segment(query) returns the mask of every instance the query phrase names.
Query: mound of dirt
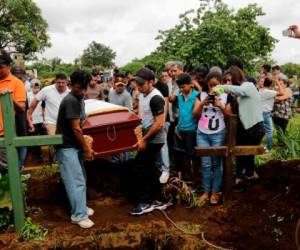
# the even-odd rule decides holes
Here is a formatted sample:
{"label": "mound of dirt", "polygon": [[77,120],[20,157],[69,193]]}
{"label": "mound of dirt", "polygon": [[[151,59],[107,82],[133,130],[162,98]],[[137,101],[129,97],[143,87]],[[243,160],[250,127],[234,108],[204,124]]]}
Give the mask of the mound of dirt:
{"label": "mound of dirt", "polygon": [[[222,206],[206,206],[199,208],[187,208],[178,204],[171,206],[166,210],[167,216],[171,218],[186,234],[174,227],[160,211],[154,211],[149,214],[138,217],[130,216],[128,212],[131,205],[122,193],[119,177],[119,169],[99,162],[93,166],[88,166],[88,173],[90,177],[88,193],[89,199],[88,205],[96,211],[92,219],[95,223],[95,227],[88,230],[81,229],[77,226],[70,223],[69,206],[59,174],[48,176],[34,176],[30,179],[27,201],[28,207],[37,207],[42,209],[38,212],[29,214],[35,223],[39,223],[50,231],[44,241],[33,241],[23,242],[15,233],[0,234],[0,249],[152,249],[187,249],[215,249],[207,244],[203,237],[209,242],[227,249],[277,249],[288,250],[295,249],[294,238],[294,233],[297,221],[300,216],[300,161],[272,161],[258,169],[259,179],[254,183],[249,183],[245,192],[234,194],[234,199],[232,205],[226,209]],[[191,235],[201,232],[205,234]]]}

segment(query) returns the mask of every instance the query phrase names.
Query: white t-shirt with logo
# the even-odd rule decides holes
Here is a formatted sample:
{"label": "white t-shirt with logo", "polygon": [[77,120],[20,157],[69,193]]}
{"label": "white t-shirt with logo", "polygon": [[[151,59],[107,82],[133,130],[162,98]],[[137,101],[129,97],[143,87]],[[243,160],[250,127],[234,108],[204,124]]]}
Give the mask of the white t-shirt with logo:
{"label": "white t-shirt with logo", "polygon": [[67,87],[63,94],[58,92],[55,84],[45,87],[36,95],[36,99],[39,101],[45,101],[45,113],[44,122],[47,124],[53,124],[55,125],[57,121],[58,112],[60,104],[62,100],[70,91]]}
{"label": "white t-shirt with logo", "polygon": [[[203,106],[201,116],[198,122],[198,130],[206,134],[212,134],[217,133],[225,129],[225,125],[224,116],[222,112],[218,107],[212,105],[214,104],[211,103],[206,104],[208,105]],[[214,98],[219,98],[222,104],[222,105],[224,109],[227,102],[227,94],[225,93],[223,94]],[[205,92],[201,92],[200,96],[200,100],[202,101],[206,98],[208,94]]]}

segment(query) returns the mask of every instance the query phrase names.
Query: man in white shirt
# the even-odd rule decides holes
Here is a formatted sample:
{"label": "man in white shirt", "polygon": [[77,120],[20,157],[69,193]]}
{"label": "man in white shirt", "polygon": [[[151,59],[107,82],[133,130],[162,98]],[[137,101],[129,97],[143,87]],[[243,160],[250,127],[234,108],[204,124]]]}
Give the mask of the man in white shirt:
{"label": "man in white shirt", "polygon": [[55,135],[57,118],[58,112],[59,107],[62,100],[70,91],[67,87],[67,78],[65,74],[56,74],[55,84],[45,87],[38,93],[31,103],[28,113],[28,118],[29,122],[30,132],[34,132],[34,128],[32,120],[32,115],[35,109],[40,101],[44,101],[45,103],[44,125],[46,129],[48,135]]}

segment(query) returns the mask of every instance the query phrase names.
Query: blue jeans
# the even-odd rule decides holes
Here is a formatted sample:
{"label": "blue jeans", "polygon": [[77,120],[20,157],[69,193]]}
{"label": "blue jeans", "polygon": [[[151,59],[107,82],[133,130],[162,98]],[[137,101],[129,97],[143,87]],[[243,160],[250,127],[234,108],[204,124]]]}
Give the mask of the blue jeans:
{"label": "blue jeans", "polygon": [[[222,157],[218,157],[204,156],[201,160],[201,169],[204,192],[220,192],[221,188],[223,173],[223,161]],[[197,131],[197,147],[207,147],[220,146],[224,145],[225,137],[225,129],[221,131],[213,134],[207,134]]]}
{"label": "blue jeans", "polygon": [[272,149],[272,139],[273,135],[272,120],[270,112],[263,112],[263,121],[266,135],[267,149],[270,150]]}
{"label": "blue jeans", "polygon": [[23,166],[24,166],[27,154],[27,147],[18,147],[17,149],[19,160],[18,159],[19,165],[20,170]]}
{"label": "blue jeans", "polygon": [[83,164],[83,158],[81,150],[74,148],[59,148],[56,152],[61,174],[71,206],[71,221],[80,221],[87,218],[86,207],[86,176]]}

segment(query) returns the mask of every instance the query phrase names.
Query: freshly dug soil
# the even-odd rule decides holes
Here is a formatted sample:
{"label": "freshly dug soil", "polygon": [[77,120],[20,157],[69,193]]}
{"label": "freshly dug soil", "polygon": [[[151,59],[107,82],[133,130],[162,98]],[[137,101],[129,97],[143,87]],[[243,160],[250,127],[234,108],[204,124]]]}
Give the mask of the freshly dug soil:
{"label": "freshly dug soil", "polygon": [[189,233],[204,232],[204,235],[196,235],[186,234],[174,227],[159,210],[139,217],[130,216],[128,212],[132,206],[122,193],[119,177],[120,168],[110,166],[104,162],[98,161],[87,167],[88,177],[88,205],[95,210],[95,215],[90,218],[96,223],[92,229],[82,229],[70,223],[69,206],[59,174],[39,176],[33,175],[29,183],[27,205],[32,208],[41,208],[40,212],[27,214],[37,223],[48,229],[48,235],[44,241],[24,241],[14,233],[0,234],[0,249],[152,249],[181,249],[217,249],[210,246],[203,240],[203,236],[209,242],[226,249],[261,249],[265,250],[270,249],[292,250],[296,248],[294,241],[294,234],[297,221],[300,216],[300,161],[272,161],[258,169],[259,179],[254,183],[249,183],[245,192],[241,193],[235,193],[232,205],[227,208],[221,206],[206,206],[199,208],[187,208],[178,204],[169,207],[166,211],[167,215],[182,229]]}

